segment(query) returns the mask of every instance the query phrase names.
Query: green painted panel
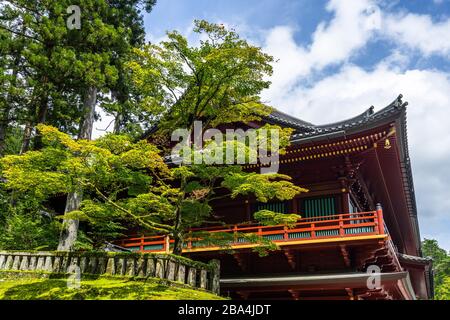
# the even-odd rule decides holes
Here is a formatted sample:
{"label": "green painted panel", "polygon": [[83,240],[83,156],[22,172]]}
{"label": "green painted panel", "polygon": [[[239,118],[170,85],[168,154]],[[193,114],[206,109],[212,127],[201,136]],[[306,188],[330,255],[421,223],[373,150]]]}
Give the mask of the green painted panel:
{"label": "green painted panel", "polygon": [[334,229],[330,230],[320,230],[316,231],[316,235],[317,237],[324,236],[338,236],[339,234],[339,230],[337,229]]}
{"label": "green painted panel", "polygon": [[159,245],[146,245],[144,246],[144,250],[161,250],[165,247],[161,244],[157,244]]}
{"label": "green painted panel", "polygon": [[299,232],[289,233],[288,236],[289,239],[297,239],[310,238],[311,236],[311,232],[307,231],[308,232]]}
{"label": "green painted panel", "polygon": [[271,203],[258,203],[256,207],[256,209],[257,211],[262,210],[268,210],[280,213],[288,213],[288,207],[286,203],[284,202],[275,202]]}
{"label": "green painted panel", "polygon": [[353,228],[346,228],[345,230],[345,234],[355,234],[370,233],[374,232],[374,227],[357,227]]}
{"label": "green painted panel", "polygon": [[332,197],[326,197],[322,198],[303,199],[303,211],[304,217],[309,218],[318,218],[318,220],[321,220],[320,217],[336,214],[335,203],[335,199]]}
{"label": "green painted panel", "polygon": [[278,240],[283,240],[283,235],[281,234],[277,234],[273,235],[263,235],[263,238],[273,241]]}

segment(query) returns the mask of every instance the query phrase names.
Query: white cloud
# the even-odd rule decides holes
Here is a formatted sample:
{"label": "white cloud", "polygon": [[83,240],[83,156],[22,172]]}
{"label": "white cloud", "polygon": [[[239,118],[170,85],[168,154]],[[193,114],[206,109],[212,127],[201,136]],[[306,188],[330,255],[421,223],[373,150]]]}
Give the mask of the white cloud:
{"label": "white cloud", "polygon": [[300,78],[306,76],[315,70],[320,70],[329,65],[334,65],[345,61],[357,50],[363,47],[381,25],[381,12],[372,0],[331,0],[326,7],[327,11],[334,12],[334,18],[328,23],[324,22],[320,23],[312,36],[312,43],[308,46],[299,46],[295,43],[294,34],[296,30],[287,26],[279,26],[272,29],[268,32],[264,46],[264,50],[275,57],[277,62],[274,66],[274,74],[271,79],[273,84],[265,94],[269,96],[285,94]]}
{"label": "white cloud", "polygon": [[289,26],[277,26],[267,31],[264,44],[264,50],[275,57],[274,71],[271,88],[264,93],[263,98],[267,99],[285,95],[290,89],[301,81],[305,82],[314,71],[320,71],[329,66],[344,63],[366,46],[368,42],[376,36],[392,41],[397,51],[401,50],[405,47],[418,50],[427,56],[433,54],[450,55],[450,19],[435,23],[430,16],[408,13],[393,14],[389,12],[383,12],[378,5],[379,1],[371,0],[330,0],[325,8],[334,14],[333,18],[328,22],[320,22],[312,36],[312,42],[308,45],[298,45],[294,39],[296,30]]}
{"label": "white cloud", "polygon": [[428,15],[423,15],[407,13],[393,15],[387,14],[384,19],[384,27],[385,35],[393,40],[398,42],[411,48],[420,50],[424,55],[438,54],[446,56],[450,55],[450,19],[438,22],[433,22],[432,18]]}
{"label": "white cloud", "polygon": [[379,29],[381,25],[381,16],[379,8],[375,5],[373,1],[366,0],[362,1],[358,0],[347,1],[337,0],[331,0],[327,6],[327,10],[335,13],[334,17],[329,24],[323,22],[319,24],[313,35],[311,47],[309,49],[309,56],[315,67],[322,68],[330,64],[335,64],[346,59],[356,50],[364,46],[373,34],[373,31]]}
{"label": "white cloud", "polygon": [[293,37],[293,30],[289,27],[284,26],[282,27],[276,27],[270,31],[266,39],[266,44],[264,51],[274,56],[276,60],[274,67],[274,71],[273,76],[269,79],[272,81],[272,85],[266,93],[267,96],[271,96],[284,95],[295,82],[298,78],[306,75],[310,72],[311,66],[307,52],[304,48],[297,46]]}

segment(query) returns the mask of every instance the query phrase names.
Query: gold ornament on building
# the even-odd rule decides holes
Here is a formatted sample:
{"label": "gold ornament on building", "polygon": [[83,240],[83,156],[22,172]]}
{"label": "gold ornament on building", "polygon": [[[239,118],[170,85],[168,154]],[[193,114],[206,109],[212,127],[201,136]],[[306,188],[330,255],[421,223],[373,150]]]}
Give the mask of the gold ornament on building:
{"label": "gold ornament on building", "polygon": [[385,144],[384,148],[386,149],[390,149],[391,147],[390,140],[388,139],[385,140]]}

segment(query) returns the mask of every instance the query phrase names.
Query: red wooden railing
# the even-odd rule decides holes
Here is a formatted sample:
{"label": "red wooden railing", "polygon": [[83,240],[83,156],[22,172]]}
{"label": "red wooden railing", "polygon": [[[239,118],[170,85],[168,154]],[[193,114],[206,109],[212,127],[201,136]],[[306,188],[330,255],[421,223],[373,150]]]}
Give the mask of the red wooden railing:
{"label": "red wooden railing", "polygon": [[[192,231],[205,231],[213,233],[218,232],[235,234],[234,240],[230,245],[236,248],[246,244],[245,239],[239,236],[239,234],[256,234],[261,237],[271,240],[277,243],[316,239],[338,238],[353,237],[363,235],[381,235],[385,233],[383,223],[382,210],[369,212],[341,214],[310,218],[300,218],[293,228],[289,228],[284,225],[268,226],[264,226],[257,224],[240,224],[192,229]],[[147,252],[169,252],[173,240],[166,236],[141,236],[139,237],[132,237],[120,240],[117,244],[134,251]],[[207,252],[209,246],[200,244],[199,239],[188,239],[184,249],[200,249]]]}

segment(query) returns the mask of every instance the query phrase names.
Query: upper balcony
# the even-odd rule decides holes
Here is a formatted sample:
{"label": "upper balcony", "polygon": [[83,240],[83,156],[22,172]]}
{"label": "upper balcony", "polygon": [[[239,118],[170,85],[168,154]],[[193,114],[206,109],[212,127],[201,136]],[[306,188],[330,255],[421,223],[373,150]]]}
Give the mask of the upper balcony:
{"label": "upper balcony", "polygon": [[[293,246],[320,243],[345,242],[350,242],[358,240],[383,239],[387,239],[383,218],[382,209],[370,212],[339,214],[327,216],[323,216],[319,218],[300,218],[293,228],[289,228],[285,225],[267,226],[247,223],[194,229],[197,231],[219,232],[235,234],[234,240],[226,248],[212,245],[205,245],[197,239],[188,239],[184,245],[183,253],[196,252],[216,251],[227,249],[243,249],[255,247],[259,245],[258,243],[251,243],[247,241],[240,235],[248,233],[257,234],[260,238],[271,240],[279,246]],[[120,240],[117,244],[136,252],[149,252],[160,253],[169,252],[174,241],[168,236],[143,236],[139,237],[132,237]]]}

